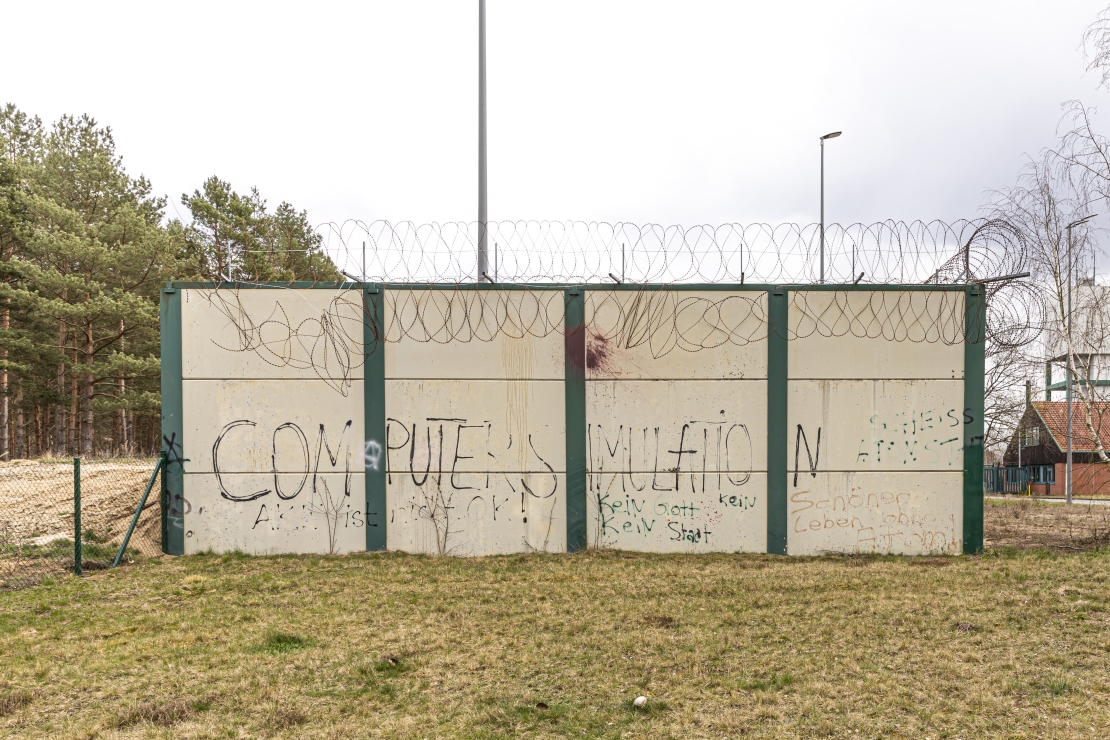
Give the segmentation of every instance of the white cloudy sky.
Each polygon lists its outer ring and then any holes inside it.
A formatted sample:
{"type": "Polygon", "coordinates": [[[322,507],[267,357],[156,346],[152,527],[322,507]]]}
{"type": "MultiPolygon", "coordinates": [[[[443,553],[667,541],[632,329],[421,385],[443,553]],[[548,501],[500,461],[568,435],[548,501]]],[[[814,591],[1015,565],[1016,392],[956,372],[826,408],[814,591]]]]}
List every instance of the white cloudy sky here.
{"type": "MultiPolygon", "coordinates": [[[[827,150],[827,217],[830,222],[974,217],[987,190],[1012,183],[1024,158],[1053,142],[1062,102],[1074,98],[1110,110],[1110,97],[1084,69],[1080,35],[1107,1],[764,2],[611,0],[488,0],[490,219],[617,219],[668,224],[818,220],[818,135],[837,129],[845,131],[827,150]]],[[[50,120],[65,112],[86,112],[112,127],[130,172],[146,174],[180,212],[179,195],[215,173],[241,190],[256,185],[273,204],[287,199],[319,222],[351,218],[429,221],[476,219],[477,0],[241,3],[18,3],[4,7],[6,65],[0,80],[0,99],[50,120]]]]}

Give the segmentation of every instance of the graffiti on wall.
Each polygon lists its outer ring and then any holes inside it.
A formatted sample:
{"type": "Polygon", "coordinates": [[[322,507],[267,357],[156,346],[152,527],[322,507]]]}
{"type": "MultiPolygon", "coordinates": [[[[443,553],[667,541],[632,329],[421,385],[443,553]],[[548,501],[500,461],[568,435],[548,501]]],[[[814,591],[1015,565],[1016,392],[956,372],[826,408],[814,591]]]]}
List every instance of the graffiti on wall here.
{"type": "MultiPolygon", "coordinates": [[[[444,555],[490,547],[491,541],[506,539],[518,550],[521,543],[532,549],[546,549],[552,545],[551,531],[566,480],[553,445],[563,443],[547,430],[519,431],[488,419],[473,419],[458,417],[426,417],[417,421],[387,417],[385,455],[387,485],[390,489],[388,524],[408,530],[425,530],[424,543],[413,540],[417,535],[408,531],[406,543],[444,555]],[[538,542],[527,536],[530,513],[540,528],[538,542]]],[[[403,534],[394,541],[406,540],[403,534]]]]}
{"type": "Polygon", "coordinates": [[[815,430],[796,425],[789,511],[789,538],[791,554],[814,554],[825,552],[882,553],[959,553],[962,548],[962,525],[956,508],[961,505],[964,427],[973,421],[969,410],[937,408],[921,411],[913,410],[871,415],[868,428],[852,437],[859,440],[857,457],[849,470],[830,470],[822,464],[822,433],[827,450],[830,432],[819,427],[815,430]],[[908,472],[894,472],[902,465],[908,472]]]}
{"type": "Polygon", "coordinates": [[[753,485],[753,439],[748,424],[725,419],[693,420],[658,426],[587,424],[588,494],[592,517],[590,540],[595,547],[623,547],[628,549],[675,548],[713,550],[728,549],[738,531],[746,531],[750,526],[736,521],[740,519],[766,518],[764,501],[765,483],[761,475],[758,486],[753,485]]]}
{"type": "Polygon", "coordinates": [[[326,539],[326,552],[339,552],[344,530],[360,530],[368,525],[362,491],[354,489],[354,480],[366,463],[361,442],[352,437],[353,418],[333,425],[321,423],[308,432],[298,423],[290,421],[263,428],[252,419],[237,419],[225,424],[217,435],[211,451],[211,475],[189,476],[194,482],[211,481],[220,497],[197,510],[197,518],[202,519],[206,508],[231,506],[231,512],[225,511],[225,518],[236,523],[240,531],[276,533],[293,538],[322,531],[326,539]],[[244,472],[241,465],[227,466],[226,460],[259,459],[267,454],[270,463],[268,472],[244,472]]]}

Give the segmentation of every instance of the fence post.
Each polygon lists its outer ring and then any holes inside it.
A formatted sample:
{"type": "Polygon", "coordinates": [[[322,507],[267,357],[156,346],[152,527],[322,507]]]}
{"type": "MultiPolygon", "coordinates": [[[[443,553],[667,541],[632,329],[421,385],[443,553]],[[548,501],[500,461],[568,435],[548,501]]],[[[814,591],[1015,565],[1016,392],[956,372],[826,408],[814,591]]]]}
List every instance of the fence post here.
{"type": "Polygon", "coordinates": [[[168,525],[169,493],[167,474],[168,465],[165,451],[160,453],[163,462],[160,473],[160,507],[161,529],[161,550],[163,554],[169,554],[168,543],[169,532],[168,525]]]}
{"type": "Polygon", "coordinates": [[[75,561],[74,570],[75,576],[82,576],[83,572],[82,563],[81,504],[80,475],[80,457],[74,457],[74,555],[75,561]]]}
{"type": "Polygon", "coordinates": [[[150,492],[158,478],[160,472],[164,466],[166,459],[166,454],[164,450],[159,456],[158,462],[144,491],[129,526],[111,566],[113,568],[118,566],[124,553],[140,517],[142,512],[145,508],[150,492]]]}

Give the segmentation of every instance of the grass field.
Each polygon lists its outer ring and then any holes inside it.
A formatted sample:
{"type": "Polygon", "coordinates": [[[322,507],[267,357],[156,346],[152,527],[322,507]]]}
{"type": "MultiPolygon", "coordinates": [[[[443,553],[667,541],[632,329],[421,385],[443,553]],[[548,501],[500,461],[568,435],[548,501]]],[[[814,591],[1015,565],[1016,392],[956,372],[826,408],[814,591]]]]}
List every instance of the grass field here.
{"type": "Polygon", "coordinates": [[[1043,531],[1026,541],[1019,522],[1060,516],[1051,506],[988,503],[991,532],[1008,522],[1010,540],[984,556],[916,559],[874,557],[656,556],[603,552],[468,559],[365,555],[330,558],[210,556],[157,560],[18,592],[0,593],[0,736],[37,738],[215,738],[822,737],[861,738],[1110,737],[1110,552],[1081,532],[1046,548],[1043,531]],[[641,710],[631,704],[637,695],[649,697],[641,710]]]}

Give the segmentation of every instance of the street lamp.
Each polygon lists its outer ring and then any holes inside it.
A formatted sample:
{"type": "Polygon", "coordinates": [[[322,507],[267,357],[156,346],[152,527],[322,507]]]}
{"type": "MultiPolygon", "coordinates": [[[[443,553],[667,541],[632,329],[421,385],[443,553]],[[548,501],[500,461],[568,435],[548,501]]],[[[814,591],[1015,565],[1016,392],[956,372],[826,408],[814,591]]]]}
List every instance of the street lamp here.
{"type": "Polygon", "coordinates": [[[825,237],[824,214],[824,145],[826,140],[841,136],[841,130],[820,136],[821,155],[820,198],[820,282],[825,283],[825,237]]]}
{"type": "Polygon", "coordinates": [[[1066,226],[1068,259],[1067,284],[1066,353],[1067,351],[1066,365],[1067,444],[1066,459],[1066,502],[1070,505],[1073,501],[1072,485],[1073,481],[1072,419],[1072,340],[1071,335],[1072,315],[1072,296],[1071,292],[1072,274],[1072,229],[1086,223],[1098,215],[1093,214],[1087,217],[1070,223],[1066,226]]]}
{"type": "Polygon", "coordinates": [[[485,0],[479,0],[479,98],[478,143],[479,155],[478,178],[478,251],[477,282],[481,282],[484,278],[488,280],[487,197],[486,100],[486,76],[485,51],[486,43],[485,20],[485,0]]]}

